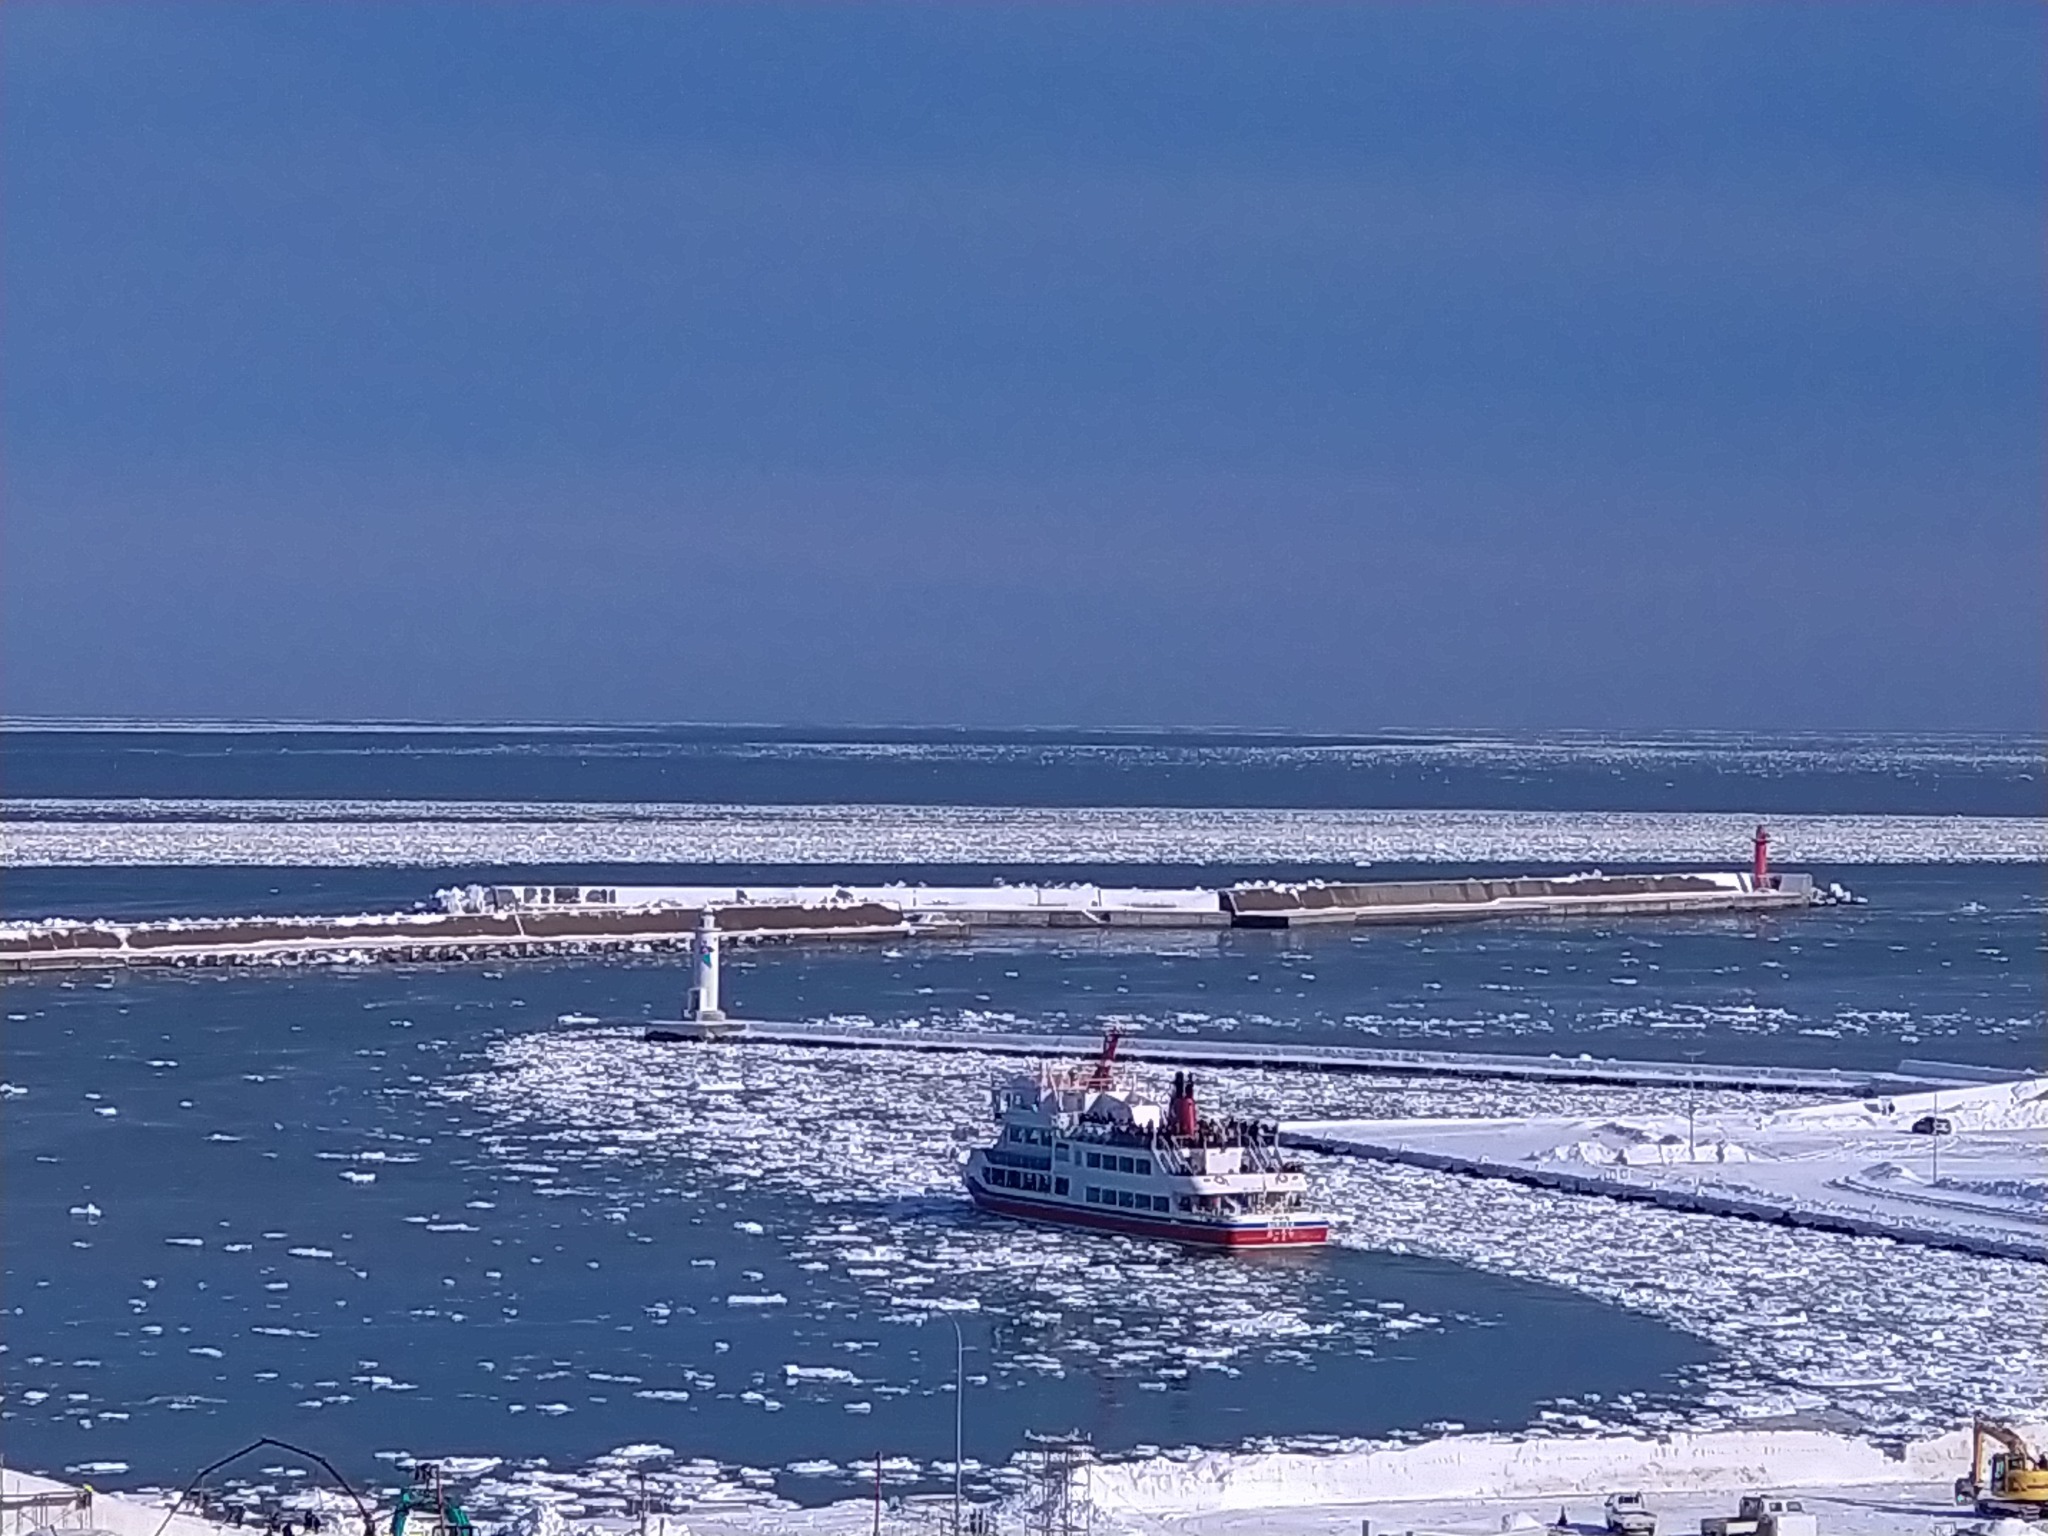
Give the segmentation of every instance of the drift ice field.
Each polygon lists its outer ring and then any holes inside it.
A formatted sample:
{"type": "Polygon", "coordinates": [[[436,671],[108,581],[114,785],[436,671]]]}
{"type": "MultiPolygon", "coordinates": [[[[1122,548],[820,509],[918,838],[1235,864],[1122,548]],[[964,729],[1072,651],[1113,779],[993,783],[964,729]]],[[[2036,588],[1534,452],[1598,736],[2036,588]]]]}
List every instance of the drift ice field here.
{"type": "MultiPolygon", "coordinates": [[[[678,1520],[701,1527],[855,1529],[878,1475],[888,1497],[951,1489],[956,1365],[964,1357],[965,1491],[976,1501],[1014,1496],[1027,1432],[1080,1430],[1101,1456],[1099,1518],[1125,1529],[1231,1529],[1218,1510],[1400,1501],[1417,1454],[1463,1469],[1432,1486],[1468,1501],[1545,1499],[1598,1444],[1606,1477],[1689,1464],[1703,1512],[1749,1468],[1838,1488],[1953,1477],[1940,1439],[1973,1413],[2047,1417],[2048,1271],[2038,1262],[1858,1230],[1813,1230],[1434,1165],[1409,1153],[1699,1194],[1703,1186],[2040,1242],[2044,1225],[2042,884],[2031,743],[1460,742],[1307,750],[1281,745],[742,741],[686,735],[31,732],[7,820],[5,919],[389,908],[463,882],[526,878],[701,882],[1216,878],[1745,863],[1747,829],[1769,819],[1783,859],[1866,899],[1789,915],[1316,932],[1047,933],[732,950],[726,1005],[756,1017],[969,1031],[1086,1031],[1892,1071],[1909,1059],[1959,1069],[1936,1096],[1877,1106],[1782,1093],[1207,1071],[1205,1099],[1328,1143],[1303,1155],[1335,1229],[1329,1250],[1251,1261],[977,1215],[960,1190],[959,1160],[985,1132],[997,1057],[648,1042],[642,1022],[675,1018],[689,967],[674,955],[559,956],[518,962],[48,975],[6,985],[4,1431],[8,1464],[105,1489],[158,1490],[264,1433],[316,1447],[368,1487],[395,1488],[413,1458],[441,1459],[480,1520],[618,1518],[642,1471],[678,1520]]],[[[257,1500],[301,1485],[283,1469],[244,1477],[257,1500]]]]}

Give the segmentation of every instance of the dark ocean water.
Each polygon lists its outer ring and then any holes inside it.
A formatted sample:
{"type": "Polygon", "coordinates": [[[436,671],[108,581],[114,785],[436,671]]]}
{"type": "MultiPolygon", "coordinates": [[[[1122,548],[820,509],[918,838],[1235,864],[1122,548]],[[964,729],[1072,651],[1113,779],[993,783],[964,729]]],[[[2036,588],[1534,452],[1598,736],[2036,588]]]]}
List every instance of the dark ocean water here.
{"type": "Polygon", "coordinates": [[[1448,808],[1939,814],[2038,816],[2048,813],[2042,742],[2005,737],[1935,736],[1474,737],[1470,736],[1288,737],[1211,732],[1055,732],[835,731],[726,727],[545,730],[351,729],[13,731],[6,740],[4,792],[8,797],[140,797],[720,803],[1448,808]]]}
{"type": "MultiPolygon", "coordinates": [[[[1798,1372],[1681,1326],[1683,1308],[1615,1304],[1594,1253],[1547,1267],[1515,1263],[1518,1196],[1492,1206],[1500,1262],[1454,1263],[1426,1233],[1460,1191],[1405,1176],[1367,1187],[1356,1245],[1282,1263],[1246,1265],[984,1221],[959,1200],[950,1161],[979,1126],[990,1062],[840,1059],[799,1052],[658,1055],[601,1022],[671,1014],[684,984],[678,961],[648,957],[455,966],[35,978],[6,985],[4,1433],[11,1462],[117,1483],[165,1482],[263,1432],[312,1444],[375,1479],[381,1451],[543,1458],[563,1469],[636,1441],[767,1473],[795,1497],[844,1494],[860,1457],[903,1455],[915,1480],[950,1454],[955,1321],[970,1353],[970,1458],[1000,1465],[1031,1428],[1085,1428],[1107,1449],[1532,1425],[1546,1413],[1661,1426],[1766,1412],[1798,1372]]],[[[1275,934],[1229,932],[763,949],[732,957],[728,989],[746,1013],[1054,1029],[1123,1026],[1255,1037],[1873,1067],[1911,1056],[2024,1068],[2044,1058],[2043,875],[2038,865],[1851,865],[1820,871],[1868,900],[1790,917],[1275,934]]],[[[2003,741],[1313,742],[1220,737],[874,736],[670,731],[551,733],[24,733],[6,740],[8,797],[1450,807],[2038,816],[2040,744],[2003,741]]],[[[47,867],[0,874],[7,916],[388,909],[502,870],[47,867]]],[[[1557,1090],[1411,1089],[1245,1078],[1216,1086],[1274,1113],[1505,1112],[1558,1107],[1557,1090]]],[[[1270,871],[1125,865],[1089,869],[553,867],[531,873],[621,881],[1033,877],[1175,883],[1270,871]]],[[[1619,1112],[1640,1101],[1583,1090],[1570,1103],[1619,1112]]]]}

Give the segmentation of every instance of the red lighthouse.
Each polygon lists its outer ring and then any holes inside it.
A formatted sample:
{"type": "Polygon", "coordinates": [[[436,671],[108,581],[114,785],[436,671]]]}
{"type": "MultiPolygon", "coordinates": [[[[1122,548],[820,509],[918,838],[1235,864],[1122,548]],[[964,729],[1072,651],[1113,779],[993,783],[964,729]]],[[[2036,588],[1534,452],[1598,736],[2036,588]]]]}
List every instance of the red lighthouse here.
{"type": "Polygon", "coordinates": [[[1767,888],[1768,882],[1769,850],[1770,836],[1766,827],[1760,823],[1755,830],[1753,848],[1753,887],[1759,891],[1767,888]]]}

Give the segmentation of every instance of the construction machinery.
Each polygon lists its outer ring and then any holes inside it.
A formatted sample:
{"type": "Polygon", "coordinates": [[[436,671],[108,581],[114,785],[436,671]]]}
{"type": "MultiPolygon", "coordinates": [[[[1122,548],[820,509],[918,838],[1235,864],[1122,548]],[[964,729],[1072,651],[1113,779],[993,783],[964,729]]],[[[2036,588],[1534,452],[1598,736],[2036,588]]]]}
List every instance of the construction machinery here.
{"type": "Polygon", "coordinates": [[[390,1521],[390,1536],[405,1536],[410,1516],[420,1517],[411,1526],[417,1536],[423,1531],[428,1536],[474,1536],[474,1528],[466,1511],[449,1501],[440,1464],[422,1461],[414,1466],[412,1484],[401,1495],[390,1521]]]}
{"type": "Polygon", "coordinates": [[[2048,1459],[2040,1455],[2010,1424],[1979,1418],[1973,1421],[1970,1472],[1954,1484],[1957,1502],[1973,1504],[1977,1513],[1988,1518],[2015,1517],[2037,1521],[2048,1520],[2048,1459]],[[1988,1447],[2003,1447],[1986,1456],[1988,1447]]]}

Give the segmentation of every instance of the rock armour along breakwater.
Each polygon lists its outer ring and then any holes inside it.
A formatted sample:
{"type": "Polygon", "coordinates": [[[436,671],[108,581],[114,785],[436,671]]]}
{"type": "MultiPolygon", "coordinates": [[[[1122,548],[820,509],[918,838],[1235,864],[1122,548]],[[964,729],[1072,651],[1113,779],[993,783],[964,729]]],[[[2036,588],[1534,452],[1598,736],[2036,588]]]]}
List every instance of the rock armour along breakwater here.
{"type": "MultiPolygon", "coordinates": [[[[122,966],[287,963],[324,959],[424,961],[531,955],[606,948],[665,948],[689,944],[702,915],[696,910],[658,909],[631,912],[405,913],[329,918],[222,918],[127,924],[53,921],[11,924],[0,930],[0,973],[122,966]]],[[[736,939],[899,938],[910,931],[901,911],[862,903],[818,909],[764,905],[725,914],[723,930],[736,939]]]]}

